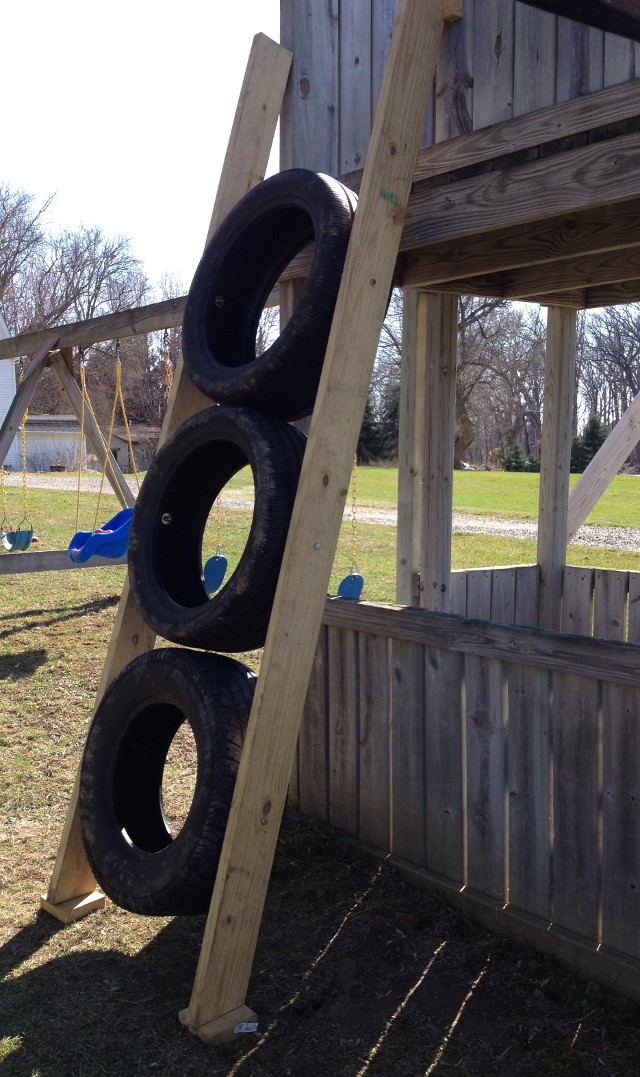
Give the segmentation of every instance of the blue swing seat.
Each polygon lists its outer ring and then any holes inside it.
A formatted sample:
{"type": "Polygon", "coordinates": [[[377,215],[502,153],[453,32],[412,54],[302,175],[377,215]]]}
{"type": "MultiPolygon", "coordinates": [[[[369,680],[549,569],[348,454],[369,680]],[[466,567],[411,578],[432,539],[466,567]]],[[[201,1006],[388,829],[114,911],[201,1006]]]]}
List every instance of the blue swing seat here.
{"type": "Polygon", "coordinates": [[[69,557],[77,564],[84,563],[94,556],[99,556],[111,559],[119,559],[126,553],[129,537],[130,526],[134,508],[129,507],[120,511],[100,528],[95,531],[80,531],[75,534],[69,543],[68,550],[69,557]]]}

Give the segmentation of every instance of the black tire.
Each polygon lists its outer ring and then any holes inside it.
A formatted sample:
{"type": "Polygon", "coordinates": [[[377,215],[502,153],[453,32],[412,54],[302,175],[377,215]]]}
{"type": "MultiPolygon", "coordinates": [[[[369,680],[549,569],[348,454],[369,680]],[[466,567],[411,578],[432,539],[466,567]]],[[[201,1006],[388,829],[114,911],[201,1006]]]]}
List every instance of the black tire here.
{"type": "Polygon", "coordinates": [[[298,429],[250,409],[220,406],[204,410],[186,420],[156,454],[142,485],[133,514],[128,549],[129,581],[143,618],[158,635],[175,643],[226,652],[246,651],[264,644],[289,526],[306,439],[298,429]],[[252,467],[255,491],[254,515],[246,545],[236,568],[221,589],[210,598],[203,580],[203,536],[209,512],[222,488],[246,463],[252,467]]]}
{"type": "Polygon", "coordinates": [[[79,811],[86,856],[98,882],[112,902],[133,912],[149,915],[188,915],[208,912],[255,685],[255,675],[238,661],[224,656],[168,648],[151,651],[132,661],[112,682],[99,705],[89,731],[81,766],[79,793],[79,811]],[[163,769],[173,737],[185,720],[191,727],[197,752],[197,774],[192,802],[181,830],[174,836],[168,827],[162,803],[163,769]]]}
{"type": "Polygon", "coordinates": [[[272,176],[246,194],[226,217],[210,241],[197,268],[188,295],[183,322],[182,345],[185,364],[195,385],[216,402],[251,406],[276,417],[289,420],[309,414],[313,408],[343,268],[357,196],[332,178],[302,169],[294,169],[272,176]],[[266,299],[288,262],[312,240],[316,240],[313,262],[304,292],[283,332],[268,349],[256,358],[255,349],[257,327],[266,299]]]}

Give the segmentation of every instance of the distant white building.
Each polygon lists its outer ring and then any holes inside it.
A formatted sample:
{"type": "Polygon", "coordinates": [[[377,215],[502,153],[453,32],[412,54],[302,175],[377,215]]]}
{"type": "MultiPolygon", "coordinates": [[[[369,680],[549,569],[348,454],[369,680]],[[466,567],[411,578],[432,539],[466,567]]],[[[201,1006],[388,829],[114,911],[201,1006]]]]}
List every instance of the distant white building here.
{"type": "MultiPolygon", "coordinates": [[[[10,359],[0,361],[0,426],[4,420],[15,395],[16,385],[15,360],[10,359]]],[[[19,442],[16,438],[12,444],[3,464],[16,469],[21,467],[21,454],[19,442]]]]}

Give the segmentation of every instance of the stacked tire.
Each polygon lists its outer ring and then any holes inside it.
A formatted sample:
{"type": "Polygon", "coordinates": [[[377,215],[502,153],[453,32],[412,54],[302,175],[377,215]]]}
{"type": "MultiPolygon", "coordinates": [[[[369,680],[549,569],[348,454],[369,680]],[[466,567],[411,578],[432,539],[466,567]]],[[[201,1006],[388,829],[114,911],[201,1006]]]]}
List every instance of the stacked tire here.
{"type": "Polygon", "coordinates": [[[149,916],[206,913],[214,883],[256,679],[247,666],[227,655],[260,647],[266,637],[304,453],[305,436],[289,423],[313,411],[355,208],[355,196],[334,179],[304,170],[292,170],[267,179],[239,201],[212,238],[195,273],[185,309],[182,341],[184,362],[192,381],[215,405],[188,418],[162,446],[150,466],[134,509],[128,550],[129,582],[142,616],[156,634],[179,646],[153,650],[131,662],[108,687],[90,727],[81,768],[79,810],[87,858],[99,884],[117,905],[149,916]],[[203,577],[203,540],[210,511],[228,481],[248,464],[254,476],[255,506],[247,542],[236,567],[222,587],[210,596],[203,577]],[[262,309],[284,269],[311,242],[315,247],[304,293],[281,335],[258,357],[255,342],[262,309]],[[191,726],[198,761],[192,803],[179,833],[173,834],[162,804],[162,783],[167,758],[177,730],[186,722],[191,726]]]}

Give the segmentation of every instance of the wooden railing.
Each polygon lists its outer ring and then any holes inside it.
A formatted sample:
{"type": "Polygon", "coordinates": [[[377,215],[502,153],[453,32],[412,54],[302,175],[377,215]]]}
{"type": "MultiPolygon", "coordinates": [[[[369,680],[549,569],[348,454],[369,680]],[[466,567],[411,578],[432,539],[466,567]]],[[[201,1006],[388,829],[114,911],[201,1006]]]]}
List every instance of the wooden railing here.
{"type": "MultiPolygon", "coordinates": [[[[570,960],[576,967],[614,982],[640,999],[640,653],[636,646],[411,609],[328,601],[299,743],[298,762],[291,791],[302,811],[318,816],[392,857],[429,884],[439,886],[488,923],[570,960]]],[[[600,594],[615,595],[618,613],[625,574],[615,574],[600,594]]],[[[585,590],[596,595],[605,578],[586,569],[585,590]]],[[[475,581],[467,575],[467,596],[474,593],[475,581]]]]}
{"type": "MultiPolygon", "coordinates": [[[[563,575],[562,614],[562,632],[634,644],[640,644],[640,572],[566,566],[563,575]]],[[[540,570],[537,565],[516,566],[453,571],[451,581],[452,613],[466,617],[478,618],[496,623],[529,627],[538,627],[538,598],[540,570]]]]}

